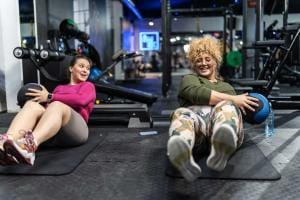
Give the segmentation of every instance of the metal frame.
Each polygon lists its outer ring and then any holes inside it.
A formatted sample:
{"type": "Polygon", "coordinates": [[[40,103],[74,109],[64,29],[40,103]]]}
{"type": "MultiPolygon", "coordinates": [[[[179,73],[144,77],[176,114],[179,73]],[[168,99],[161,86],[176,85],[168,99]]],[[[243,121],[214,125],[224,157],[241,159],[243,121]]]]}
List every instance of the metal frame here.
{"type": "MultiPolygon", "coordinates": [[[[227,38],[227,15],[229,15],[230,40],[229,49],[232,50],[233,42],[233,32],[232,34],[233,20],[232,22],[233,17],[232,8],[230,7],[208,8],[204,8],[176,9],[170,9],[170,0],[162,0],[161,12],[162,20],[162,36],[163,40],[162,45],[163,70],[162,79],[162,92],[163,96],[168,96],[168,91],[171,85],[172,80],[171,73],[172,72],[171,65],[170,39],[171,27],[170,18],[171,20],[171,13],[192,13],[215,12],[221,12],[224,17],[223,42],[226,44],[227,38]]],[[[226,52],[226,45],[224,46],[224,55],[226,52]]]]}

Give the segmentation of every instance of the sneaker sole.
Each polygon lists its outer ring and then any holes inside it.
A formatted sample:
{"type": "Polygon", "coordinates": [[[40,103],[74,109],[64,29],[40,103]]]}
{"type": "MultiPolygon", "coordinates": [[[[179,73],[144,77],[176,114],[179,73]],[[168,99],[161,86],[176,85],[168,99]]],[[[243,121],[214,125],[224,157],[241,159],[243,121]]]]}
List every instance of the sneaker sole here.
{"type": "Polygon", "coordinates": [[[167,145],[168,151],[169,160],[173,165],[181,174],[187,181],[191,182],[198,178],[201,174],[201,169],[198,165],[194,160],[188,145],[186,142],[179,137],[177,137],[171,136],[169,140],[167,145]]]}
{"type": "Polygon", "coordinates": [[[10,165],[19,164],[18,160],[15,157],[7,155],[7,153],[1,149],[0,150],[0,165],[10,165]]]}
{"type": "Polygon", "coordinates": [[[6,154],[1,148],[0,150],[0,165],[7,165],[6,158],[6,154]]]}
{"type": "Polygon", "coordinates": [[[234,153],[237,148],[237,137],[233,129],[230,125],[225,124],[220,127],[216,132],[214,132],[211,138],[211,151],[206,163],[208,167],[212,169],[217,171],[221,171],[226,167],[229,157],[234,153]]]}
{"type": "Polygon", "coordinates": [[[33,166],[33,165],[35,158],[31,156],[24,150],[20,148],[16,145],[14,143],[12,140],[7,140],[4,144],[4,148],[7,153],[12,155],[21,163],[27,164],[33,166]],[[22,154],[19,152],[24,152],[25,155],[28,154],[28,158],[26,155],[26,157],[22,154]]]}

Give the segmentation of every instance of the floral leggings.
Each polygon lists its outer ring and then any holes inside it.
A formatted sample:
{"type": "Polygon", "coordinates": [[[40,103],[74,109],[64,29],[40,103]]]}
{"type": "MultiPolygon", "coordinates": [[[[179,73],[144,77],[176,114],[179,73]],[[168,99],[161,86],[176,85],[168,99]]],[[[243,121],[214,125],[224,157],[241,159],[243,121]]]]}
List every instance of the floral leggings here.
{"type": "Polygon", "coordinates": [[[210,138],[212,134],[213,130],[224,123],[229,124],[234,130],[238,138],[238,147],[242,144],[244,136],[242,116],[240,111],[238,107],[231,101],[221,101],[215,106],[193,106],[186,108],[181,107],[175,110],[172,115],[171,120],[171,124],[169,130],[169,136],[178,135],[184,137],[186,141],[190,144],[192,149],[195,146],[204,146],[209,149],[210,145],[210,138]]]}

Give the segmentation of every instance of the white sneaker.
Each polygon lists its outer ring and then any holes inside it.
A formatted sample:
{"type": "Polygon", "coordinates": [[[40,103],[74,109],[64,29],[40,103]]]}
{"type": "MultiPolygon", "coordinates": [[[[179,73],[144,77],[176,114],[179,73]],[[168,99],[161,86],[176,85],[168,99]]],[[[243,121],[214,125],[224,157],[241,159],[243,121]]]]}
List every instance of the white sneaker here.
{"type": "Polygon", "coordinates": [[[217,130],[213,130],[213,133],[211,139],[211,151],[209,156],[208,157],[206,162],[208,167],[212,169],[217,171],[221,171],[226,167],[229,157],[236,151],[237,147],[237,141],[238,139],[233,128],[230,125],[226,124],[222,124],[217,130]]]}
{"type": "Polygon", "coordinates": [[[198,164],[194,161],[194,159],[192,155],[192,151],[190,148],[189,144],[184,139],[179,136],[171,136],[169,140],[168,141],[167,148],[169,159],[170,161],[173,165],[181,174],[187,181],[191,182],[198,178],[201,174],[201,169],[198,164]]]}

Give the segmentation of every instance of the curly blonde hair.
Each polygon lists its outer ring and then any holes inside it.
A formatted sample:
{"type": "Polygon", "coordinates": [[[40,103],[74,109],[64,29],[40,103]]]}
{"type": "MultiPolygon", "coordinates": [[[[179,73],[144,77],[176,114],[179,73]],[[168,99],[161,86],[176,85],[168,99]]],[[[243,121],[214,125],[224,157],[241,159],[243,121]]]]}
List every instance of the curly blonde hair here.
{"type": "Polygon", "coordinates": [[[221,41],[216,38],[210,35],[206,35],[202,37],[195,39],[190,42],[190,45],[188,54],[188,58],[192,66],[192,68],[193,70],[196,63],[201,55],[201,54],[206,53],[212,56],[216,62],[219,69],[220,64],[221,66],[223,55],[223,45],[221,41]]]}

